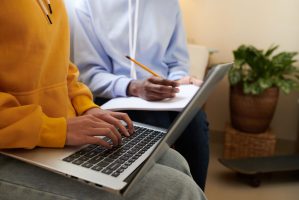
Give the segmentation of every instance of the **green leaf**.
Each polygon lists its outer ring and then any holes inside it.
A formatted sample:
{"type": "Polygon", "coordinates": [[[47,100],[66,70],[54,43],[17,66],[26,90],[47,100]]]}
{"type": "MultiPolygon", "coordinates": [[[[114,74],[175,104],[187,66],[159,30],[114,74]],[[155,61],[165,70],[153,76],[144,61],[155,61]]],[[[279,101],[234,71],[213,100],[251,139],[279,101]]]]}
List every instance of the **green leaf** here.
{"type": "Polygon", "coordinates": [[[258,84],[259,87],[264,90],[265,89],[272,87],[272,80],[270,79],[259,79],[258,84]]]}
{"type": "Polygon", "coordinates": [[[233,85],[235,85],[241,81],[241,75],[240,71],[235,69],[231,69],[229,72],[229,76],[228,74],[230,84],[233,85]]]}
{"type": "Polygon", "coordinates": [[[234,59],[234,65],[230,71],[228,77],[231,85],[242,84],[244,93],[249,94],[258,94],[262,93],[266,89],[275,86],[280,88],[284,93],[289,93],[290,91],[299,87],[299,69],[294,66],[297,61],[294,57],[299,53],[295,52],[280,52],[274,55],[273,56],[274,52],[278,49],[278,45],[273,45],[269,47],[266,51],[261,50],[251,45],[240,45],[237,49],[233,51],[234,59]]]}
{"type": "Polygon", "coordinates": [[[272,53],[280,46],[276,45],[273,45],[266,51],[265,56],[268,57],[271,55],[272,55],[272,53]]]}

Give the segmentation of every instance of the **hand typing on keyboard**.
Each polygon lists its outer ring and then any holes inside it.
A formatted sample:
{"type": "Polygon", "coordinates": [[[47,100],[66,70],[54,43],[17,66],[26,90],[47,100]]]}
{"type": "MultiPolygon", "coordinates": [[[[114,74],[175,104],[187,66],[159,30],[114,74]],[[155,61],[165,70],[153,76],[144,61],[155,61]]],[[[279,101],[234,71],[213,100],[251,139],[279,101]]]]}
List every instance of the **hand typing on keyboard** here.
{"type": "Polygon", "coordinates": [[[78,117],[67,119],[67,132],[66,145],[75,145],[96,144],[108,148],[112,148],[112,146],[116,146],[122,143],[122,135],[129,136],[133,133],[134,130],[132,121],[126,113],[108,111],[97,108],[92,108],[84,113],[84,115],[78,117]],[[105,136],[111,139],[112,144],[111,144],[99,137],[94,136],[105,136]],[[126,126],[121,122],[122,121],[126,122],[126,126]]]}
{"type": "MultiPolygon", "coordinates": [[[[82,148],[76,152],[64,158],[63,157],[63,161],[71,163],[80,166],[115,177],[117,177],[122,173],[133,163],[147,151],[162,138],[165,132],[158,131],[144,127],[139,126],[135,126],[134,130],[134,134],[129,137],[123,137],[123,143],[119,146],[115,146],[111,149],[106,149],[101,146],[96,145],[92,144],[82,148]]],[[[102,139],[107,142],[112,142],[107,136],[102,139]]]]}

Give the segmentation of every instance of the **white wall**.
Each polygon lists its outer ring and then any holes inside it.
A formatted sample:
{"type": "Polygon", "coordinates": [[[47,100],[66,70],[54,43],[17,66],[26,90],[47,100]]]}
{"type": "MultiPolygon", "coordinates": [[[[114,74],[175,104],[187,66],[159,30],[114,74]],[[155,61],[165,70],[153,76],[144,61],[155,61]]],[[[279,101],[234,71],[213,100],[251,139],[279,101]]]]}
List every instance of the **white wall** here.
{"type": "MultiPolygon", "coordinates": [[[[211,61],[213,63],[232,61],[232,51],[237,48],[240,44],[251,44],[263,49],[267,48],[272,44],[277,44],[280,46],[279,50],[294,51],[299,52],[299,0],[180,0],[183,13],[185,26],[189,42],[206,45],[208,47],[217,49],[220,51],[212,56],[211,61]]],[[[297,100],[299,97],[298,92],[294,92],[287,96],[281,94],[278,106],[272,124],[273,131],[279,138],[295,140],[298,132],[299,110],[297,100]]],[[[227,80],[223,80],[222,82],[209,99],[207,104],[206,109],[212,130],[223,131],[226,123],[229,121],[228,95],[228,85],[227,80]]]]}

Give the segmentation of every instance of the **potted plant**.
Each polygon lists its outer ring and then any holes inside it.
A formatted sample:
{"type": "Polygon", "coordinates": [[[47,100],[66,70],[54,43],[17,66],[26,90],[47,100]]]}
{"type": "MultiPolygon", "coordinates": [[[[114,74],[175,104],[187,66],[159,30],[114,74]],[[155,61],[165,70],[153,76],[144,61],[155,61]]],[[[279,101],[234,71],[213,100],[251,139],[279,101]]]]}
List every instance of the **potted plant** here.
{"type": "Polygon", "coordinates": [[[238,130],[251,133],[260,133],[264,132],[268,129],[274,114],[280,90],[287,95],[293,89],[298,88],[299,70],[294,65],[297,52],[283,52],[273,55],[278,46],[271,46],[267,51],[260,50],[250,45],[241,45],[237,50],[233,51],[234,59],[234,65],[229,71],[228,75],[230,86],[230,102],[231,122],[233,127],[238,130]]]}

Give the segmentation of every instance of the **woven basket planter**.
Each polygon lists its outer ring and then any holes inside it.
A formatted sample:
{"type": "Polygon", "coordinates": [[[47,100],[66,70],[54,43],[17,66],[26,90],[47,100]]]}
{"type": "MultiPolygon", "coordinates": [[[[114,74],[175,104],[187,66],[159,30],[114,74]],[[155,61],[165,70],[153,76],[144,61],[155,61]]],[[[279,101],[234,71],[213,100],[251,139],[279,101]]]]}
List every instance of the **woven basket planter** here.
{"type": "Polygon", "coordinates": [[[229,159],[245,158],[252,157],[257,157],[270,156],[274,154],[275,150],[276,140],[275,136],[270,129],[262,133],[258,134],[252,134],[241,132],[233,128],[229,125],[227,125],[225,133],[224,150],[224,158],[229,159]]]}

